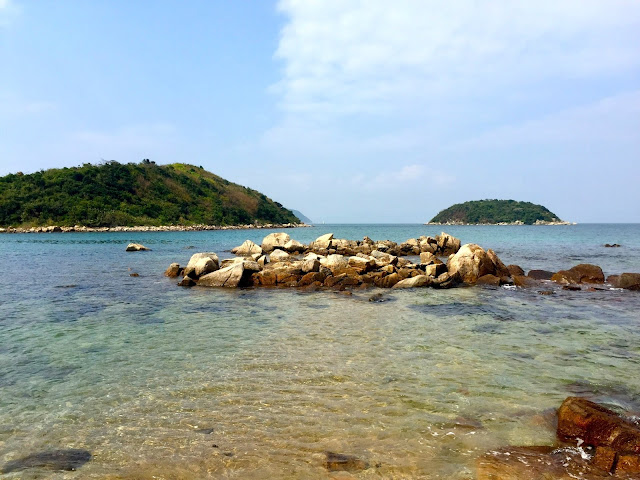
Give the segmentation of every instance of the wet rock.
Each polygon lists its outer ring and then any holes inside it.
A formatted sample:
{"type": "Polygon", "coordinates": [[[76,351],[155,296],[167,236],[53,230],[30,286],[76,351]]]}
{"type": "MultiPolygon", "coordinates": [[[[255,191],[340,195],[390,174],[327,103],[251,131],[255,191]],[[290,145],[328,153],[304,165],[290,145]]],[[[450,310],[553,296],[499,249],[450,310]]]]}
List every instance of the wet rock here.
{"type": "Polygon", "coordinates": [[[619,276],[615,285],[614,286],[618,288],[622,288],[636,291],[640,290],[640,273],[624,273],[619,276]]]}
{"type": "Polygon", "coordinates": [[[603,406],[580,397],[568,397],[562,404],[558,411],[558,424],[557,435],[561,440],[575,442],[579,437],[585,445],[597,447],[610,447],[618,452],[625,453],[640,454],[640,427],[603,406]]]}
{"type": "Polygon", "coordinates": [[[551,280],[551,279],[554,274],[554,272],[543,270],[539,270],[533,269],[535,270],[530,270],[527,275],[529,277],[536,280],[551,280]]]}
{"type": "Polygon", "coordinates": [[[165,276],[172,278],[178,277],[182,272],[182,269],[178,263],[172,263],[167,269],[164,273],[165,276]]]}
{"type": "Polygon", "coordinates": [[[289,235],[285,233],[272,233],[263,238],[262,242],[261,247],[264,253],[269,253],[276,249],[284,249],[284,246],[291,240],[289,235]]]}
{"type": "Polygon", "coordinates": [[[499,286],[501,282],[500,278],[492,274],[488,274],[478,278],[476,283],[480,285],[486,285],[499,286]]]}
{"type": "Polygon", "coordinates": [[[617,248],[621,247],[621,245],[616,243],[612,244],[610,244],[606,243],[605,245],[604,243],[604,247],[611,248],[617,248]]]}
{"type": "Polygon", "coordinates": [[[141,244],[133,243],[131,243],[127,245],[126,250],[127,252],[134,251],[150,251],[152,250],[141,244]]]}
{"type": "Polygon", "coordinates": [[[242,263],[238,263],[207,274],[199,278],[197,282],[197,286],[216,287],[224,287],[233,288],[247,285],[251,274],[251,270],[245,270],[244,262],[242,263]]]}
{"type": "Polygon", "coordinates": [[[561,288],[564,290],[571,291],[578,291],[582,290],[581,286],[580,285],[572,284],[567,284],[569,285],[565,285],[561,288]]]}
{"type": "Polygon", "coordinates": [[[446,272],[432,280],[431,285],[437,288],[446,289],[454,287],[461,283],[461,278],[459,273],[450,274],[450,272],[446,272]]]}
{"type": "Polygon", "coordinates": [[[197,278],[195,271],[195,266],[198,261],[204,258],[210,258],[215,264],[219,265],[219,259],[216,253],[210,252],[200,252],[192,255],[187,265],[184,269],[183,274],[190,277],[197,278]]]}
{"type": "Polygon", "coordinates": [[[430,285],[431,281],[431,277],[424,275],[417,275],[400,281],[393,286],[394,289],[413,288],[422,287],[426,287],[430,285]]]}
{"type": "Polygon", "coordinates": [[[604,283],[604,275],[601,268],[599,266],[588,264],[579,264],[568,270],[559,271],[552,276],[551,280],[563,284],[576,284],[585,283],[600,284],[604,283]]]}
{"type": "Polygon", "coordinates": [[[477,480],[594,480],[603,478],[600,472],[595,470],[581,454],[577,449],[557,449],[546,446],[533,446],[529,447],[508,447],[494,450],[479,458],[477,462],[477,480]]]}
{"type": "Polygon", "coordinates": [[[262,255],[263,252],[261,247],[250,240],[246,240],[244,243],[239,246],[232,249],[231,251],[234,255],[245,256],[250,256],[254,254],[262,255]]]}
{"type": "Polygon", "coordinates": [[[381,303],[386,301],[389,299],[382,293],[379,292],[369,297],[368,301],[370,302],[381,303]]]}
{"type": "Polygon", "coordinates": [[[330,452],[326,452],[325,468],[330,471],[345,471],[352,472],[364,470],[369,468],[369,463],[355,456],[330,452]]]}
{"type": "Polygon", "coordinates": [[[130,277],[139,277],[140,275],[138,273],[134,272],[132,273],[130,273],[130,277]]]}
{"type": "Polygon", "coordinates": [[[188,276],[186,276],[176,285],[186,287],[191,287],[196,285],[196,280],[188,276]]]}
{"type": "Polygon", "coordinates": [[[519,266],[517,265],[511,264],[506,266],[509,272],[509,275],[513,277],[514,276],[518,275],[520,276],[524,276],[525,274],[524,270],[519,266]]]}
{"type": "Polygon", "coordinates": [[[518,275],[512,277],[514,283],[517,287],[524,288],[530,288],[535,287],[539,285],[539,281],[531,277],[518,275]]]}
{"type": "Polygon", "coordinates": [[[478,244],[464,244],[458,251],[449,261],[447,265],[450,274],[458,274],[463,282],[471,284],[475,283],[479,277],[489,274],[495,274],[495,267],[493,262],[484,250],[478,244]]]}
{"type": "Polygon", "coordinates": [[[91,460],[92,456],[89,451],[80,449],[66,449],[62,450],[54,450],[41,452],[23,457],[16,460],[10,461],[3,466],[1,472],[5,474],[22,471],[32,468],[42,468],[51,470],[68,471],[73,471],[78,469],[91,460]]]}

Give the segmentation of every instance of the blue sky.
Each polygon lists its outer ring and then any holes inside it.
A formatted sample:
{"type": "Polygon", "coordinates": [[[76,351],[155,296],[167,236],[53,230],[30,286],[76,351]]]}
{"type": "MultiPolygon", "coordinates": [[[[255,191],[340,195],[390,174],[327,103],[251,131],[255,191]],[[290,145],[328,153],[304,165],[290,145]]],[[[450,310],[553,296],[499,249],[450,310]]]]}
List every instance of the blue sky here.
{"type": "Polygon", "coordinates": [[[0,0],[0,175],[110,160],[126,163],[148,158],[160,163],[184,162],[199,165],[232,181],[256,189],[320,222],[424,222],[453,203],[486,198],[506,198],[541,203],[566,220],[581,222],[640,222],[640,3],[636,0],[496,0],[489,2],[422,0],[288,0],[279,2],[63,0],[54,1],[0,0]]]}

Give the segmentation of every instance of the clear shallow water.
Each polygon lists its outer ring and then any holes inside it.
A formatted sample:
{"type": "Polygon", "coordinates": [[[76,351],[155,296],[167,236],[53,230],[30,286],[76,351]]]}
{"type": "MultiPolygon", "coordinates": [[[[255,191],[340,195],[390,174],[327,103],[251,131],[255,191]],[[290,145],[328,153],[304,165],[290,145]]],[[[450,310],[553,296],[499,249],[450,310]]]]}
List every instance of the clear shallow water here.
{"type": "MultiPolygon", "coordinates": [[[[640,336],[639,321],[640,295],[633,292],[561,292],[553,296],[539,296],[536,291],[474,288],[447,290],[384,291],[388,302],[368,302],[373,291],[357,291],[351,296],[330,292],[303,293],[291,290],[240,290],[182,289],[161,274],[172,260],[184,264],[195,251],[226,251],[248,238],[259,242],[267,231],[230,231],[222,232],[0,235],[0,258],[9,272],[0,288],[0,466],[23,455],[58,448],[81,448],[91,452],[94,458],[76,472],[45,472],[36,469],[7,474],[5,478],[329,478],[322,461],[327,450],[358,455],[373,466],[352,476],[359,478],[474,478],[474,459],[489,449],[509,444],[545,444],[555,437],[545,410],[556,408],[567,395],[587,394],[616,408],[640,412],[640,336]],[[133,240],[153,248],[152,252],[124,253],[124,246],[133,240]]],[[[496,250],[504,262],[554,270],[585,261],[601,265],[607,274],[640,270],[640,225],[580,225],[568,227],[446,227],[449,233],[496,250]],[[604,249],[603,243],[620,243],[621,249],[604,249]]],[[[340,237],[402,240],[423,234],[436,235],[442,228],[405,224],[400,226],[321,226],[287,232],[305,243],[330,230],[340,237]]]]}

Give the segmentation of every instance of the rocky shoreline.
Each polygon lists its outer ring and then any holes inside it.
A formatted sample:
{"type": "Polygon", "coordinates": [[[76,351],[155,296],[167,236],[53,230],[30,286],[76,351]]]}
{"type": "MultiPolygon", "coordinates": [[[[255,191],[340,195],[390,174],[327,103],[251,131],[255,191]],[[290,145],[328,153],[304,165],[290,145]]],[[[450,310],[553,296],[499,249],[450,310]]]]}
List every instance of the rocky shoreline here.
{"type": "Polygon", "coordinates": [[[75,232],[90,233],[113,232],[169,232],[192,231],[229,230],[264,229],[283,229],[305,227],[311,227],[311,225],[300,223],[288,223],[286,224],[257,224],[235,225],[224,226],[218,225],[206,225],[202,224],[186,226],[180,225],[150,226],[127,226],[105,227],[91,227],[76,225],[71,227],[67,226],[57,226],[35,227],[26,228],[16,227],[0,228],[0,233],[68,233],[75,232]]]}
{"type": "MultiPolygon", "coordinates": [[[[182,277],[179,286],[230,287],[282,287],[303,288],[309,290],[326,289],[349,290],[373,287],[398,289],[423,287],[444,288],[477,284],[518,288],[539,288],[538,294],[551,295],[560,289],[593,291],[617,288],[640,291],[640,273],[624,273],[606,278],[598,265],[582,264],[560,271],[532,270],[527,273],[518,265],[505,265],[491,249],[485,250],[477,244],[461,244],[460,240],[444,232],[437,236],[413,238],[399,244],[388,240],[374,241],[367,236],[361,241],[337,239],[330,233],[321,236],[307,246],[293,239],[288,234],[280,232],[267,235],[260,246],[249,240],[231,250],[235,257],[221,261],[215,252],[194,253],[184,268],[178,263],[172,263],[164,274],[169,277],[182,277]]],[[[130,250],[144,250],[144,246],[138,245],[130,250]]]]}
{"type": "MultiPolygon", "coordinates": [[[[510,222],[488,223],[471,223],[452,221],[443,223],[439,222],[428,222],[423,225],[440,226],[482,226],[486,225],[491,226],[503,226],[528,225],[521,221],[510,222]]],[[[542,225],[560,226],[573,225],[577,225],[577,222],[559,221],[550,221],[538,220],[532,224],[537,226],[542,225]]]]}

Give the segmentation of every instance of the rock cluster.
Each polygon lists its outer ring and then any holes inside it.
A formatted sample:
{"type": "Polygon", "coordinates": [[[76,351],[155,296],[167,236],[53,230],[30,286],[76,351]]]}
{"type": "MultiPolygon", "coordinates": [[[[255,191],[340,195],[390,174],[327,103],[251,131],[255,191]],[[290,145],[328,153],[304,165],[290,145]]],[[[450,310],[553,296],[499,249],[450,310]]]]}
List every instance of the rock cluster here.
{"type": "Polygon", "coordinates": [[[529,479],[599,479],[603,478],[636,479],[640,478],[640,427],[635,423],[600,405],[580,397],[569,397],[559,407],[557,417],[558,421],[557,432],[558,444],[554,446],[507,447],[488,453],[477,461],[477,480],[499,479],[504,480],[529,479]]]}
{"type": "Polygon", "coordinates": [[[220,262],[214,253],[200,253],[193,255],[186,267],[182,270],[179,264],[173,263],[164,274],[171,277],[184,276],[179,285],[242,287],[246,286],[265,287],[303,287],[308,289],[329,288],[343,290],[357,287],[406,288],[426,287],[449,288],[462,283],[472,284],[479,282],[499,284],[511,282],[510,272],[491,249],[486,251],[476,244],[461,245],[460,240],[444,233],[435,237],[423,237],[411,239],[399,244],[391,241],[374,241],[367,237],[360,241],[337,239],[331,233],[323,235],[307,245],[291,239],[288,234],[279,232],[267,235],[259,245],[248,240],[231,251],[237,257],[220,262]]]}
{"type": "Polygon", "coordinates": [[[46,226],[26,228],[18,227],[0,228],[0,233],[45,233],[98,232],[154,232],[177,231],[233,230],[256,229],[274,229],[287,228],[308,227],[311,226],[303,223],[299,224],[288,223],[284,224],[258,224],[236,225],[223,226],[221,225],[206,225],[202,224],[186,226],[182,225],[146,226],[127,226],[105,227],[90,227],[77,225],[73,226],[46,226]]]}

